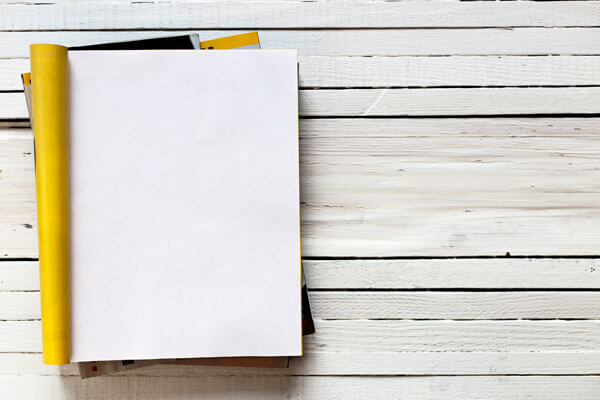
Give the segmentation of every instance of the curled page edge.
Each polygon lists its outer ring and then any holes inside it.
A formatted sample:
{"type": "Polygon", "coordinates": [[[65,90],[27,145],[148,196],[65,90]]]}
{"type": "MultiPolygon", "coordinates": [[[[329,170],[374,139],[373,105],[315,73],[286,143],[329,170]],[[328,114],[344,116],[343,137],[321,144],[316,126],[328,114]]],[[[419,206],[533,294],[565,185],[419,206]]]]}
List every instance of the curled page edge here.
{"type": "Polygon", "coordinates": [[[69,210],[68,103],[68,63],[67,48],[59,45],[45,44],[32,44],[30,48],[31,58],[32,109],[34,122],[33,129],[35,148],[35,163],[39,250],[43,356],[44,363],[54,365],[70,363],[70,300],[69,267],[70,250],[69,243],[69,210]]]}

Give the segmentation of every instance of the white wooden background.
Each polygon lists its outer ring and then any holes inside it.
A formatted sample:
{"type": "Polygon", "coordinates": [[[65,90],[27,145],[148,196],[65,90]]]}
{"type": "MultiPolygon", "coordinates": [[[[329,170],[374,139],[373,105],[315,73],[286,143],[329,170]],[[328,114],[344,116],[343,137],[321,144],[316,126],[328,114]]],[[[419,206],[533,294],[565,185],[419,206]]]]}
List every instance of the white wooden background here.
{"type": "Polygon", "coordinates": [[[0,297],[0,399],[392,399],[596,399],[600,397],[600,214],[600,1],[545,2],[364,1],[121,1],[1,0],[0,5],[0,297]],[[300,56],[302,221],[303,256],[318,333],[305,341],[306,356],[293,361],[290,370],[252,370],[197,367],[151,367],[122,375],[81,381],[74,366],[54,367],[42,365],[32,142],[18,73],[28,70],[28,45],[34,41],[73,45],[198,31],[202,40],[257,29],[264,48],[298,48],[300,56]]]}

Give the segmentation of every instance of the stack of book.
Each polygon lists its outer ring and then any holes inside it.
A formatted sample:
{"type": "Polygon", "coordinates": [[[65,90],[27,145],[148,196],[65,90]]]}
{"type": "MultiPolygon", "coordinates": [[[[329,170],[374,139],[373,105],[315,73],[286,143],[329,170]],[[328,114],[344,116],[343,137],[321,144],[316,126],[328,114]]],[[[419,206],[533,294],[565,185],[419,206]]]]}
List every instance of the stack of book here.
{"type": "Polygon", "coordinates": [[[295,50],[261,50],[257,32],[200,42],[197,34],[67,48],[59,45],[31,45],[31,72],[22,76],[35,142],[36,180],[39,235],[43,348],[45,364],[78,362],[82,379],[159,363],[171,364],[282,368],[289,366],[289,357],[302,355],[302,336],[315,332],[300,262],[297,59],[295,50]]]}

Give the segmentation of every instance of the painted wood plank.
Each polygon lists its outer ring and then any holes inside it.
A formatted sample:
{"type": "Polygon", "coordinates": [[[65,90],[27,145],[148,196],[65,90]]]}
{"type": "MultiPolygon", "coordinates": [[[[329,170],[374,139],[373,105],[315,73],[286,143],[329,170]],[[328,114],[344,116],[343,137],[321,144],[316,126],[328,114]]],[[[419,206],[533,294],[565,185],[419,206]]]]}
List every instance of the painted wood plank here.
{"type": "MultiPolygon", "coordinates": [[[[75,376],[72,367],[56,368],[42,366],[40,354],[25,354],[5,353],[0,355],[0,380],[0,398],[146,398],[162,397],[217,398],[243,397],[248,398],[366,398],[414,397],[419,398],[529,398],[553,399],[573,396],[577,398],[597,398],[600,391],[595,377],[573,377],[569,376],[547,377],[451,377],[446,378],[416,377],[409,378],[389,377],[330,377],[312,376],[308,377],[286,376],[249,377],[248,370],[153,367],[135,372],[138,376],[113,378],[82,382],[75,376]],[[58,374],[71,375],[64,380],[58,374]],[[204,375],[213,375],[218,377],[205,379],[204,375]],[[53,376],[36,377],[32,374],[49,375],[53,376]],[[239,378],[223,377],[238,374],[239,378]]],[[[254,21],[257,25],[272,28],[277,28],[280,23],[292,24],[295,20],[298,27],[303,29],[317,23],[327,27],[354,27],[357,22],[362,27],[378,27],[379,22],[396,28],[400,24],[422,23],[450,27],[455,25],[438,25],[442,20],[446,23],[473,24],[470,26],[489,26],[474,24],[487,21],[500,26],[515,26],[522,21],[527,21],[527,25],[517,26],[572,26],[597,25],[597,2],[584,4],[580,2],[568,4],[523,2],[457,3],[384,3],[366,5],[360,2],[322,2],[308,3],[292,2],[244,4],[244,10],[237,13],[229,8],[231,4],[222,5],[201,3],[187,4],[182,2],[160,3],[132,4],[135,2],[91,2],[80,4],[59,1],[45,6],[33,6],[29,0],[17,4],[0,5],[0,15],[10,18],[0,18],[0,30],[6,21],[13,22],[24,16],[26,23],[44,29],[61,29],[59,24],[73,24],[74,29],[110,29],[120,23],[142,24],[158,28],[166,26],[170,28],[252,28],[241,23],[245,21],[254,21]],[[16,10],[20,15],[5,13],[5,9],[16,10]],[[23,7],[35,8],[35,13],[27,12],[23,7]],[[71,13],[76,8],[87,12],[71,13]],[[186,22],[197,21],[192,24],[175,25],[186,22]]],[[[501,351],[489,351],[486,344],[481,344],[479,339],[474,340],[483,351],[460,351],[418,350],[423,348],[432,349],[422,342],[406,345],[419,351],[397,352],[405,346],[398,329],[378,326],[357,330],[367,335],[354,343],[345,344],[332,340],[327,343],[315,341],[311,344],[317,352],[310,352],[302,360],[292,360],[292,368],[284,371],[251,371],[252,375],[282,374],[291,375],[365,375],[494,374],[600,374],[600,365],[597,350],[589,350],[593,347],[588,345],[565,351],[565,347],[555,342],[569,338],[586,341],[591,334],[589,327],[575,328],[576,333],[556,332],[556,326],[536,328],[536,345],[544,348],[543,352],[507,345],[503,339],[496,340],[496,336],[522,343],[533,342],[534,333],[506,328],[486,330],[494,342],[501,351]],[[384,333],[390,331],[391,349],[364,353],[361,340],[368,341],[375,347],[389,339],[384,333]],[[335,351],[347,345],[352,351],[335,351]]],[[[488,49],[493,54],[597,54],[598,42],[596,33],[588,35],[579,29],[565,30],[517,29],[518,34],[504,33],[496,29],[472,29],[479,36],[469,38],[461,32],[454,34],[452,29],[434,29],[405,34],[395,30],[389,30],[391,39],[414,39],[409,42],[387,42],[385,31],[370,30],[353,32],[341,31],[347,36],[365,33],[355,47],[343,43],[345,39],[342,34],[328,32],[316,38],[309,32],[300,49],[305,59],[313,54],[322,56],[316,69],[303,71],[302,84],[310,83],[312,87],[343,86],[339,82],[353,82],[352,86],[409,86],[410,79],[436,82],[442,74],[432,66],[433,70],[427,70],[428,63],[419,65],[422,76],[396,72],[398,68],[408,68],[400,59],[392,58],[383,62],[361,58],[336,58],[328,56],[345,54],[372,55],[365,52],[388,55],[407,54],[425,54],[428,50],[435,54],[487,54],[488,49]],[[457,42],[453,44],[439,33],[444,32],[457,42]],[[373,38],[385,38],[374,43],[373,38]],[[313,79],[304,81],[304,76],[313,79]],[[322,43],[323,38],[331,40],[322,43]],[[568,44],[567,35],[572,40],[568,44]],[[327,49],[331,45],[336,48],[327,49]]],[[[525,200],[526,207],[535,202],[547,205],[549,196],[556,196],[554,182],[547,176],[552,173],[564,174],[562,164],[558,157],[569,157],[569,163],[579,164],[583,159],[583,165],[568,168],[565,179],[575,174],[575,169],[584,168],[596,158],[597,125],[595,119],[575,124],[549,124],[542,128],[543,133],[538,134],[539,126],[527,122],[510,126],[499,125],[492,119],[483,120],[477,132],[472,124],[463,130],[459,124],[445,124],[446,120],[436,120],[436,126],[424,126],[414,123],[406,132],[392,120],[373,120],[367,129],[357,121],[346,121],[342,130],[329,126],[308,132],[307,126],[315,121],[306,121],[303,130],[303,145],[308,155],[307,162],[313,162],[312,156],[331,158],[324,163],[334,165],[333,158],[362,157],[364,153],[357,152],[355,144],[346,145],[348,140],[369,140],[368,148],[378,157],[405,157],[404,153],[398,151],[400,143],[392,143],[392,149],[385,149],[385,139],[371,143],[371,138],[391,136],[393,142],[399,132],[409,143],[418,139],[410,134],[439,138],[441,134],[455,135],[459,138],[470,136],[485,141],[484,145],[473,149],[484,150],[492,144],[487,136],[496,136],[498,146],[506,146],[504,139],[510,138],[506,153],[518,147],[519,138],[536,137],[550,137],[558,140],[546,146],[537,141],[525,141],[525,147],[536,152],[550,152],[552,147],[555,151],[559,141],[567,141],[569,134],[588,142],[590,151],[586,153],[581,150],[584,146],[566,147],[567,152],[557,151],[563,155],[548,159],[532,158],[545,164],[535,175],[530,164],[526,165],[524,177],[516,176],[516,170],[509,170],[509,177],[499,181],[500,174],[491,174],[491,178],[504,183],[503,187],[509,189],[518,187],[532,177],[536,179],[536,189],[543,185],[547,196],[536,195],[525,200]],[[320,140],[326,136],[346,144],[340,152],[331,157],[333,145],[320,140]]],[[[21,236],[25,247],[35,250],[35,221],[23,222],[21,210],[13,217],[12,211],[17,209],[18,201],[25,205],[27,214],[31,203],[22,203],[23,194],[30,195],[31,180],[19,178],[10,171],[5,175],[0,171],[0,220],[7,221],[10,226],[8,235],[4,235],[0,227],[0,252],[10,246],[13,239],[21,236]],[[2,210],[4,204],[9,206],[2,210]]],[[[586,64],[564,66],[560,64],[549,71],[541,65],[539,81],[535,81],[534,72],[521,74],[517,71],[526,71],[528,67],[508,63],[501,64],[509,73],[516,70],[514,80],[527,79],[525,85],[541,85],[550,77],[559,81],[564,78],[565,85],[575,84],[587,85],[596,83],[573,83],[564,71],[572,70],[577,76],[577,82],[583,82],[587,79],[596,79],[594,74],[595,68],[586,64]]],[[[571,200],[577,211],[593,209],[592,203],[586,200],[598,192],[597,187],[589,183],[597,176],[585,174],[583,180],[574,179],[570,184],[577,189],[581,183],[584,190],[576,193],[567,192],[565,188],[559,188],[557,209],[554,200],[550,201],[550,210],[566,209],[563,205],[571,200]]],[[[581,219],[586,217],[595,222],[598,215],[574,212],[567,217],[556,218],[547,228],[575,232],[570,238],[573,248],[585,233],[591,234],[590,242],[583,242],[583,248],[593,252],[592,241],[597,239],[592,225],[581,225],[581,219]]],[[[536,249],[549,250],[562,250],[562,246],[553,246],[557,237],[550,235],[550,241],[541,246],[538,242],[548,241],[548,233],[544,232],[539,236],[514,222],[518,219],[524,225],[532,222],[531,216],[501,212],[499,219],[504,223],[512,220],[522,241],[529,240],[536,235],[536,249]]],[[[502,82],[500,69],[495,72],[496,63],[488,68],[487,75],[485,69],[477,70],[465,65],[446,63],[456,68],[447,72],[455,83],[470,79],[493,82],[502,82]]],[[[435,227],[442,210],[451,212],[456,204],[456,198],[443,197],[446,204],[440,209],[439,204],[432,201],[427,183],[438,183],[426,179],[417,189],[423,190],[429,211],[433,210],[435,227]]],[[[384,226],[383,230],[392,236],[392,240],[386,244],[397,254],[398,236],[393,233],[399,229],[406,229],[406,224],[388,225],[375,218],[377,224],[384,226]]],[[[468,241],[479,238],[474,248],[490,248],[483,239],[497,244],[496,237],[480,237],[483,231],[469,229],[468,241]]],[[[305,204],[304,208],[326,208],[334,204],[328,196],[318,198],[322,203],[315,203],[315,197],[305,204]]],[[[450,333],[451,337],[458,338],[454,344],[443,343],[442,348],[460,349],[459,340],[470,340],[469,334],[450,333]]],[[[99,34],[95,32],[71,32],[77,35],[135,35],[155,33],[106,32],[99,34]]],[[[396,191],[387,189],[377,181],[375,185],[379,195],[394,196],[396,191]]],[[[463,177],[454,168],[458,161],[442,157],[455,177],[463,177]]],[[[344,299],[333,298],[323,303],[322,315],[339,300],[343,306],[344,299]]],[[[533,221],[550,217],[538,207],[533,209],[533,221]]],[[[435,159],[433,154],[427,151],[432,149],[430,142],[424,141],[427,163],[435,159]]],[[[495,153],[492,157],[495,163],[509,162],[507,155],[495,153]]],[[[282,37],[288,41],[277,39],[282,47],[297,46],[297,41],[282,37]]],[[[442,328],[433,327],[434,333],[426,337],[425,341],[444,334],[442,328]]],[[[1,53],[12,46],[0,33],[1,53]]],[[[523,193],[519,192],[519,204],[510,204],[508,209],[517,211],[523,202],[523,193]]],[[[330,222],[340,217],[333,210],[328,210],[326,221],[330,222]]],[[[458,193],[461,200],[474,201],[473,197],[463,190],[458,193]]],[[[495,193],[500,194],[498,203],[512,203],[513,199],[502,197],[501,187],[495,193]]],[[[442,229],[450,229],[454,232],[462,230],[465,226],[444,225],[442,229]]],[[[18,277],[12,277],[13,284],[31,284],[33,277],[21,283],[18,277]]],[[[448,186],[441,185],[438,195],[447,197],[448,186]]],[[[589,274],[593,283],[593,264],[580,274],[589,274]]],[[[376,310],[360,308],[358,303],[359,311],[374,315],[376,310]]],[[[362,194],[357,202],[355,197],[350,201],[361,207],[363,199],[362,194]]],[[[266,35],[279,35],[278,31],[261,32],[261,38],[266,35]]],[[[3,287],[4,272],[0,268],[0,291],[3,287]]],[[[332,337],[336,329],[322,324],[332,337]]],[[[484,180],[467,180],[462,185],[475,184],[484,180]]],[[[355,312],[349,308],[338,308],[335,312],[355,312]]],[[[3,164],[2,150],[0,150],[0,169],[7,170],[3,164]]],[[[417,328],[409,328],[408,335],[416,336],[417,328]]],[[[477,199],[476,203],[484,209],[488,204],[477,199]]],[[[383,170],[367,170],[369,174],[377,175],[383,170]]],[[[463,243],[457,246],[462,251],[469,247],[463,243]]],[[[359,252],[363,252],[365,243],[360,241],[359,252]]],[[[293,34],[303,35],[305,31],[289,31],[293,34]]],[[[343,253],[357,245],[353,243],[344,249],[343,253]]],[[[389,304],[385,311],[392,312],[393,304],[389,304]]],[[[534,229],[545,225],[533,222],[534,229]]],[[[477,334],[482,335],[483,328],[476,328],[477,334]]],[[[467,272],[475,276],[474,266],[467,272]]],[[[512,306],[503,303],[505,312],[512,306]]],[[[355,231],[349,239],[359,238],[355,231]]],[[[0,73],[0,91],[4,81],[0,73]]],[[[348,179],[348,175],[338,175],[338,178],[348,179]]],[[[56,31],[55,35],[72,35],[56,31]]],[[[302,68],[310,65],[301,60],[302,68]]],[[[506,86],[499,83],[491,83],[487,85],[506,86]]],[[[367,241],[373,240],[373,236],[367,234],[367,241]]],[[[370,243],[366,247],[375,254],[370,243]]],[[[367,224],[374,219],[367,215],[367,224]]],[[[336,277],[329,275],[333,282],[338,281],[336,277]]],[[[591,322],[595,321],[573,321],[568,323],[591,322]]],[[[527,155],[517,151],[519,158],[527,155]]],[[[446,144],[442,140],[438,145],[442,147],[446,144]]],[[[42,31],[41,35],[48,37],[48,33],[42,31]]],[[[25,150],[22,155],[29,161],[25,150]]],[[[314,167],[304,170],[314,172],[314,167]]],[[[315,249],[308,243],[308,250],[315,249]]],[[[513,235],[510,230],[504,235],[513,235]]],[[[374,274],[382,273],[379,268],[374,274]]],[[[460,273],[454,281],[460,280],[460,273]]],[[[332,321],[318,321],[324,324],[332,321]]],[[[334,242],[341,238],[336,235],[334,242]]],[[[382,236],[378,241],[387,240],[382,236]]],[[[350,341],[346,336],[342,341],[350,341]]],[[[469,146],[468,140],[462,143],[469,146]]],[[[364,215],[360,214],[362,224],[364,215]]],[[[549,282],[556,279],[548,277],[549,282]]],[[[217,37],[222,31],[216,31],[217,37]]],[[[0,326],[0,337],[3,331],[0,326]]],[[[449,331],[455,332],[452,326],[449,331]]],[[[475,212],[469,208],[469,213],[475,212]]]]}
{"type": "Polygon", "coordinates": [[[600,396],[600,376],[563,377],[534,376],[486,377],[337,377],[258,377],[254,376],[234,377],[226,379],[210,377],[197,378],[185,377],[105,377],[86,380],[81,380],[77,377],[35,376],[0,376],[0,396],[7,399],[18,398],[23,400],[43,398],[47,400],[92,398],[100,400],[142,399],[232,399],[236,398],[273,400],[278,399],[372,399],[409,398],[418,400],[440,398],[457,399],[508,400],[518,399],[561,400],[565,398],[587,398],[600,396]]]}
{"type": "Polygon", "coordinates": [[[36,291],[32,292],[0,292],[0,307],[3,311],[0,311],[0,320],[37,320],[41,319],[40,304],[40,293],[36,291]]]}
{"type": "MultiPolygon", "coordinates": [[[[595,222],[600,212],[597,206],[600,171],[596,162],[600,148],[595,120],[571,119],[556,124],[548,119],[466,120],[455,121],[426,119],[417,123],[413,120],[379,120],[375,123],[363,120],[303,121],[301,147],[302,218],[303,255],[308,256],[456,256],[489,255],[597,255],[600,235],[595,222]],[[448,127],[436,130],[447,121],[448,127]],[[418,137],[423,132],[430,136],[418,137]]],[[[0,221],[0,257],[37,257],[35,225],[33,162],[30,137],[26,130],[9,130],[6,135],[0,135],[0,185],[7,216],[0,221]]]]}
{"type": "MultiPolygon", "coordinates": [[[[323,375],[464,375],[547,374],[593,374],[600,370],[600,365],[597,352],[503,352],[446,352],[437,350],[429,352],[361,352],[309,353],[301,358],[291,360],[291,370],[294,374],[323,375]]],[[[160,374],[166,374],[167,370],[161,369],[160,374]]],[[[537,332],[543,336],[543,330],[537,332]]]]}
{"type": "Polygon", "coordinates": [[[600,171],[595,163],[600,147],[597,137],[580,140],[576,137],[559,139],[541,138],[502,139],[445,137],[429,140],[412,138],[359,141],[356,147],[345,147],[343,140],[332,141],[330,148],[324,138],[303,142],[301,176],[303,208],[302,212],[303,254],[315,256],[366,256],[471,255],[598,254],[599,233],[595,222],[600,216],[595,200],[599,191],[600,171]],[[488,249],[486,253],[479,252],[474,245],[488,249]],[[365,158],[356,158],[361,153],[370,155],[365,158]]]}
{"type": "Polygon", "coordinates": [[[524,137],[570,137],[585,136],[598,137],[598,118],[530,118],[506,117],[504,118],[454,118],[400,119],[390,118],[368,119],[301,119],[300,124],[300,135],[302,139],[325,138],[337,138],[341,139],[360,138],[407,138],[416,139],[426,137],[509,137],[513,138],[524,137]]]}
{"type": "MultiPolygon", "coordinates": [[[[496,259],[443,259],[421,260],[303,260],[303,268],[309,289],[481,289],[595,289],[600,288],[600,259],[540,259],[498,258],[496,259]]],[[[0,291],[39,291],[39,278],[38,263],[34,261],[15,261],[11,262],[0,262],[0,291]]]]}
{"type": "MultiPolygon", "coordinates": [[[[556,114],[566,113],[577,114],[600,114],[600,87],[562,87],[558,88],[476,88],[384,89],[300,90],[299,106],[301,117],[326,117],[415,116],[452,116],[556,114]]],[[[28,119],[27,108],[23,94],[19,92],[13,93],[0,93],[0,119],[28,119]]]]}
{"type": "MultiPolygon", "coordinates": [[[[502,258],[498,259],[458,259],[426,260],[330,260],[326,261],[308,260],[302,261],[309,289],[355,289],[359,288],[386,289],[475,288],[513,289],[534,288],[584,288],[595,289],[600,288],[600,259],[535,259],[502,258]]],[[[26,289],[38,284],[37,269],[26,274],[36,274],[27,283],[17,286],[26,289]]],[[[12,277],[14,272],[0,275],[12,277]]],[[[14,271],[24,266],[14,266],[14,271]]]]}
{"type": "Polygon", "coordinates": [[[39,291],[39,266],[37,261],[2,261],[0,264],[0,291],[39,291]]]}
{"type": "MultiPolygon", "coordinates": [[[[341,291],[322,292],[318,291],[309,293],[313,318],[332,320],[357,319],[408,319],[431,320],[443,319],[464,320],[531,319],[589,319],[600,318],[600,291],[560,292],[556,291],[514,292],[369,292],[354,291],[350,292],[341,291]]],[[[37,320],[41,318],[39,292],[0,292],[0,320],[37,320]]]]}
{"type": "MultiPolygon", "coordinates": [[[[600,28],[514,28],[512,29],[436,29],[310,30],[271,30],[259,31],[261,46],[266,49],[273,48],[296,48],[301,56],[315,55],[328,56],[348,55],[383,56],[420,55],[568,55],[600,55],[600,28]]],[[[131,40],[180,34],[195,31],[153,31],[70,31],[0,32],[0,58],[16,58],[29,57],[29,44],[34,43],[53,43],[73,46],[103,42],[131,40]]],[[[244,32],[240,30],[199,31],[201,41],[244,32]]]]}
{"type": "MultiPolygon", "coordinates": [[[[429,321],[409,320],[315,320],[316,334],[304,337],[304,353],[335,352],[385,353],[396,352],[517,352],[593,352],[600,356],[600,320],[518,320],[476,321],[433,320],[429,321]]],[[[0,321],[0,352],[41,352],[41,325],[39,321],[0,321]]]]}
{"type": "MultiPolygon", "coordinates": [[[[544,352],[571,351],[576,352],[598,352],[600,320],[564,321],[531,321],[527,320],[511,321],[457,321],[365,320],[332,321],[316,320],[316,334],[306,337],[304,347],[307,352],[354,352],[360,349],[361,352],[467,351],[485,351],[516,352],[533,351],[544,352]]],[[[14,322],[14,324],[28,324],[31,322],[14,322]]]]}
{"type": "Polygon", "coordinates": [[[7,93],[0,93],[0,120],[3,119],[7,120],[14,119],[28,119],[28,112],[23,92],[9,92],[7,93]]]}
{"type": "Polygon", "coordinates": [[[442,86],[493,86],[596,85],[600,82],[600,57],[590,56],[466,56],[432,57],[410,56],[388,57],[375,56],[371,57],[353,56],[304,56],[299,58],[300,70],[300,86],[305,87],[415,87],[442,86]]]}
{"type": "Polygon", "coordinates": [[[463,115],[514,115],[568,113],[600,113],[600,87],[583,87],[581,88],[461,88],[427,89],[382,89],[300,90],[300,115],[305,116],[440,116],[463,115]]]}
{"type": "MultiPolygon", "coordinates": [[[[330,183],[329,195],[319,191],[304,195],[305,202],[302,211],[303,248],[308,256],[426,256],[495,255],[579,255],[584,254],[597,255],[598,232],[594,223],[600,215],[589,198],[597,193],[597,189],[574,189],[572,194],[564,188],[556,192],[531,195],[523,188],[514,188],[519,198],[512,202],[510,192],[498,191],[500,185],[489,187],[499,179],[512,180],[516,172],[513,168],[510,179],[491,172],[489,186],[476,183],[482,176],[471,180],[471,189],[453,182],[443,185],[443,170],[429,164],[423,168],[432,168],[432,172],[416,173],[413,177],[422,181],[404,192],[389,181],[397,180],[388,174],[377,179],[373,177],[355,185],[333,185],[334,176],[312,179],[312,185],[304,184],[307,189],[330,183]],[[427,183],[441,186],[432,192],[417,193],[420,188],[427,187],[427,183]],[[376,198],[377,193],[388,193],[387,198],[376,198]],[[570,199],[574,204],[570,206],[561,204],[563,200],[567,203],[570,199]],[[452,193],[452,189],[457,189],[459,193],[452,193]],[[479,186],[482,192],[475,192],[479,186]],[[448,196],[444,200],[438,196],[448,196]]],[[[538,191],[547,184],[554,187],[546,169],[530,185],[530,191],[538,191]]],[[[395,164],[391,159],[380,160],[400,172],[406,168],[406,163],[395,164]]],[[[378,171],[373,166],[363,164],[365,169],[378,171]]],[[[527,175],[535,173],[529,165],[527,175]]],[[[482,169],[477,175],[486,173],[482,169]]]]}
{"type": "Polygon", "coordinates": [[[14,59],[0,59],[0,91],[8,91],[23,90],[23,87],[20,75],[24,72],[30,71],[30,63],[28,58],[16,58],[14,59]]]}
{"type": "MultiPolygon", "coordinates": [[[[465,320],[478,319],[494,320],[499,319],[521,319],[600,318],[600,292],[464,292],[339,292],[312,292],[309,297],[315,318],[335,320],[346,319],[418,319],[422,320],[443,319],[465,320]]],[[[19,293],[19,297],[12,293],[5,293],[6,297],[13,297],[5,303],[11,311],[6,316],[35,316],[39,299],[30,293],[19,293]]],[[[4,300],[0,296],[0,304],[4,300]]]]}
{"type": "MultiPolygon", "coordinates": [[[[461,56],[439,57],[402,56],[398,57],[326,56],[302,56],[298,59],[300,67],[300,86],[308,88],[348,87],[419,87],[442,86],[519,86],[600,85],[600,56],[461,56]]],[[[0,91],[23,90],[20,74],[29,70],[29,60],[25,58],[0,59],[0,91]]]]}
{"type": "Polygon", "coordinates": [[[37,254],[37,226],[35,191],[35,175],[33,155],[33,141],[30,129],[10,129],[0,131],[0,223],[0,258],[13,257],[30,257],[23,254],[37,254]],[[30,248],[27,252],[19,249],[30,248]]]}
{"type": "Polygon", "coordinates": [[[299,28],[450,27],[511,27],[534,26],[596,26],[600,10],[598,2],[577,1],[567,4],[559,2],[537,3],[522,2],[514,4],[478,2],[465,3],[443,1],[423,2],[404,2],[338,1],[334,2],[318,1],[309,2],[293,1],[245,1],[223,2],[189,1],[147,3],[132,1],[105,1],[83,2],[59,1],[43,4],[30,0],[0,5],[0,13],[4,16],[0,25],[0,30],[34,30],[47,29],[66,30],[89,29],[149,29],[167,26],[174,28],[299,28]]]}
{"type": "MultiPolygon", "coordinates": [[[[597,352],[449,352],[359,352],[328,352],[308,353],[301,357],[291,359],[289,369],[255,369],[224,367],[170,366],[153,366],[127,372],[127,376],[219,376],[224,377],[241,376],[336,375],[376,375],[380,376],[399,375],[452,375],[463,374],[474,375],[539,374],[553,375],[576,374],[598,374],[600,367],[597,352]]],[[[41,353],[0,353],[0,375],[22,375],[79,376],[76,365],[56,366],[43,365],[41,353]]]]}

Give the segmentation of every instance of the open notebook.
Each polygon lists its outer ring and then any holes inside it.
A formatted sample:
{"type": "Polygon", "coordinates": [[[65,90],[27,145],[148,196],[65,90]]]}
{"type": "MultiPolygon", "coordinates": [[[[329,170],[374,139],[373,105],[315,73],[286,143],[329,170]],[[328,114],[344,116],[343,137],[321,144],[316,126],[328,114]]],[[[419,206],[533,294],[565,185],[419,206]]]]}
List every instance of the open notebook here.
{"type": "Polygon", "coordinates": [[[50,363],[95,360],[239,356],[285,356],[301,354],[300,274],[298,178],[298,126],[296,52],[291,50],[194,52],[190,51],[69,51],[59,46],[35,44],[32,48],[32,82],[42,277],[42,311],[45,361],[50,363]],[[71,274],[70,282],[57,272],[63,265],[71,274]]]}

